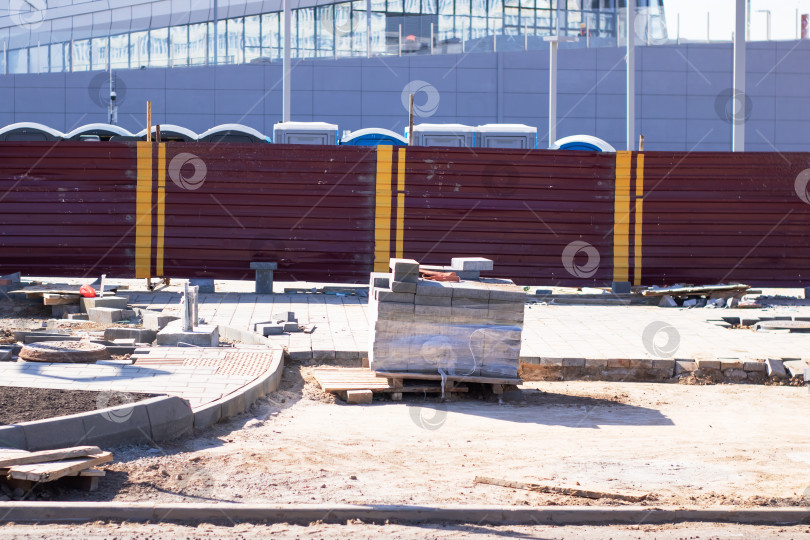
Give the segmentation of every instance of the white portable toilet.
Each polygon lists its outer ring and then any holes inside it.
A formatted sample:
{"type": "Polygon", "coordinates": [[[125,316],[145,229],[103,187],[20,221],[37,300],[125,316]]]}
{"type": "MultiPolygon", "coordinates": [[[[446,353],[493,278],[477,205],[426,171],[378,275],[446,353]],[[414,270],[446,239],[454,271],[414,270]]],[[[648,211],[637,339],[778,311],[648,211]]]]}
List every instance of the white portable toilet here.
{"type": "MultiPolygon", "coordinates": [[[[459,124],[428,124],[424,123],[413,126],[413,146],[434,146],[457,147],[475,147],[475,127],[459,124]]],[[[408,129],[406,126],[405,133],[405,138],[408,139],[408,129]]]]}
{"type": "Polygon", "coordinates": [[[475,147],[490,148],[525,149],[535,149],[537,145],[537,128],[522,124],[487,124],[476,127],[475,147]]]}
{"type": "Polygon", "coordinates": [[[324,122],[279,122],[274,125],[273,138],[273,142],[277,144],[296,144],[319,145],[337,145],[339,141],[338,125],[324,122]]]}

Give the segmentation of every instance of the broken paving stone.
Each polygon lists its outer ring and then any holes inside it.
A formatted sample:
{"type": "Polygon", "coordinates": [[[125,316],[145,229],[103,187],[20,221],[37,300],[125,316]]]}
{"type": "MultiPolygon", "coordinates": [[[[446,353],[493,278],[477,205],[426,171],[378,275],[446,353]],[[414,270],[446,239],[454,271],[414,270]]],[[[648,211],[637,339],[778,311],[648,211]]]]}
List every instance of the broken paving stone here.
{"type": "Polygon", "coordinates": [[[767,375],[770,377],[776,377],[780,379],[785,379],[787,376],[783,361],[778,359],[766,359],[765,363],[767,367],[767,375]]]}
{"type": "Polygon", "coordinates": [[[791,360],[789,361],[784,361],[783,363],[785,369],[791,378],[798,377],[804,377],[805,372],[808,368],[808,365],[802,360],[791,360]]]}
{"type": "Polygon", "coordinates": [[[676,301],[669,295],[663,295],[659,303],[659,307],[678,307],[678,305],[676,301]]]}
{"type": "Polygon", "coordinates": [[[297,332],[301,329],[300,328],[299,324],[296,322],[285,322],[283,325],[283,331],[286,332],[297,332]]]}

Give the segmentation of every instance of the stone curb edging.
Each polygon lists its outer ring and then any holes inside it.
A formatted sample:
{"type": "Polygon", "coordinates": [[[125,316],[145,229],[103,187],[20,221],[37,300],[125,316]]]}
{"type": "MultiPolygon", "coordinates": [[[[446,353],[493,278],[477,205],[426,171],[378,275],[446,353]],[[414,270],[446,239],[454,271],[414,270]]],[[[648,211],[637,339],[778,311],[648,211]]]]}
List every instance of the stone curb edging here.
{"type": "Polygon", "coordinates": [[[0,426],[0,446],[35,451],[62,448],[81,445],[111,446],[146,443],[166,440],[189,433],[193,427],[193,413],[187,401],[175,396],[159,396],[132,403],[70,415],[0,426]]]}
{"type": "Polygon", "coordinates": [[[193,410],[187,400],[174,396],[159,396],[133,403],[70,415],[22,423],[0,426],[0,446],[35,451],[83,445],[110,447],[126,444],[148,444],[174,439],[246,411],[255,401],[278,388],[283,371],[283,350],[273,347],[271,342],[262,336],[224,326],[218,326],[220,335],[249,344],[262,345],[272,349],[274,356],[270,369],[255,380],[228,395],[193,410]]]}
{"type": "Polygon", "coordinates": [[[104,502],[100,503],[66,502],[53,503],[25,502],[0,503],[0,522],[85,522],[101,520],[118,522],[125,521],[188,521],[202,523],[223,519],[252,522],[305,522],[321,521],[333,523],[344,523],[348,520],[412,522],[448,522],[496,525],[509,524],[536,524],[563,525],[652,524],[694,522],[782,525],[810,523],[810,507],[761,508],[747,509],[729,506],[708,508],[660,507],[629,506],[625,507],[561,506],[531,508],[511,506],[475,506],[453,505],[436,507],[395,505],[332,505],[328,504],[294,505],[241,504],[233,503],[209,504],[168,504],[104,502]]]}

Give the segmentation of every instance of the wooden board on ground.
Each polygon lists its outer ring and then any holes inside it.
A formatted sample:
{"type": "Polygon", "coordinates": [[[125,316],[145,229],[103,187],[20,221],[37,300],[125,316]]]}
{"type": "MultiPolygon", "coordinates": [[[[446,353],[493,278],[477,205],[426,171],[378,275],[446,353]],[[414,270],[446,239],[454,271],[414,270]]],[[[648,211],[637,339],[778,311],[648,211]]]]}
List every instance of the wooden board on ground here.
{"type": "Polygon", "coordinates": [[[62,294],[44,293],[42,297],[44,305],[49,306],[78,304],[81,297],[81,294],[62,294]]]}
{"type": "MultiPolygon", "coordinates": [[[[64,295],[80,295],[80,285],[53,284],[51,285],[33,285],[10,291],[9,294],[14,293],[18,294],[23,293],[30,298],[44,297],[45,294],[64,295]]],[[[119,287],[112,287],[105,290],[104,296],[113,296],[119,287]]]]}
{"type": "Polygon", "coordinates": [[[101,452],[81,459],[70,460],[31,464],[27,465],[15,465],[8,468],[7,477],[11,479],[32,481],[39,482],[49,482],[65,476],[72,476],[83,470],[92,468],[100,464],[112,461],[112,454],[109,452],[101,452]]]}
{"type": "MultiPolygon", "coordinates": [[[[466,382],[486,384],[517,385],[522,384],[523,380],[518,378],[494,377],[489,377],[470,375],[447,375],[444,380],[459,382],[466,382]]],[[[376,375],[384,377],[403,379],[426,380],[442,380],[442,376],[437,373],[418,373],[404,372],[376,371],[376,375]]]]}
{"type": "Polygon", "coordinates": [[[722,292],[744,292],[751,288],[749,285],[741,284],[732,284],[728,285],[720,284],[715,285],[699,286],[685,286],[649,289],[641,292],[645,296],[662,296],[664,295],[677,296],[704,295],[722,292]]]}
{"type": "Polygon", "coordinates": [[[510,481],[506,480],[486,477],[475,477],[474,482],[516,489],[521,489],[530,491],[550,493],[557,493],[565,495],[594,499],[600,499],[604,498],[620,500],[632,502],[640,502],[647,498],[648,494],[639,494],[641,495],[613,492],[605,492],[555,486],[550,486],[532,483],[510,481]]]}
{"type": "Polygon", "coordinates": [[[94,446],[82,446],[69,448],[31,452],[20,450],[12,450],[0,449],[0,467],[9,467],[15,465],[22,465],[49,462],[83,457],[93,455],[101,454],[102,450],[98,447],[94,446]]]}
{"type": "MultiPolygon", "coordinates": [[[[375,393],[430,392],[441,392],[441,386],[417,385],[404,385],[401,378],[393,378],[386,375],[379,375],[367,368],[315,368],[313,372],[313,376],[324,391],[329,392],[344,392],[350,390],[370,390],[375,393]]],[[[467,387],[454,387],[449,391],[458,392],[468,392],[467,387]]]]}

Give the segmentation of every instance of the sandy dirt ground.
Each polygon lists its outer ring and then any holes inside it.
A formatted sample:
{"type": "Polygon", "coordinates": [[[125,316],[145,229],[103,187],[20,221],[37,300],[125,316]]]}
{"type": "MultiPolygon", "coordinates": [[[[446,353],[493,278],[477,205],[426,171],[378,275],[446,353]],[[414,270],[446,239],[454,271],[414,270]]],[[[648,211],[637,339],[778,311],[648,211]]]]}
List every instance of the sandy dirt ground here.
{"type": "Polygon", "coordinates": [[[248,413],[190,438],[161,446],[118,448],[99,492],[86,493],[41,486],[32,493],[35,500],[101,500],[172,502],[339,503],[376,504],[613,505],[626,503],[607,499],[593,500],[473,483],[477,475],[566,487],[651,494],[642,504],[777,506],[810,504],[810,444],[805,416],[810,408],[810,395],[806,387],[737,385],[690,386],[671,384],[580,382],[528,383],[517,396],[503,403],[471,398],[449,403],[408,395],[404,402],[379,401],[369,406],[347,405],[321,393],[309,378],[310,367],[287,364],[282,388],[248,413]]]}
{"type": "Polygon", "coordinates": [[[92,523],[81,525],[0,525],[0,540],[43,540],[56,538],[72,540],[133,539],[143,540],[160,538],[214,540],[225,538],[253,539],[276,538],[308,538],[331,539],[360,538],[416,539],[482,538],[559,539],[573,540],[598,539],[624,540],[649,539],[674,540],[697,539],[748,540],[797,539],[810,537],[810,526],[743,526],[732,524],[689,523],[670,525],[573,526],[559,527],[537,526],[503,526],[497,527],[474,525],[434,524],[412,525],[390,524],[367,524],[358,521],[345,524],[314,523],[306,525],[278,524],[263,525],[240,523],[221,525],[207,524],[186,526],[177,524],[92,523]]]}

